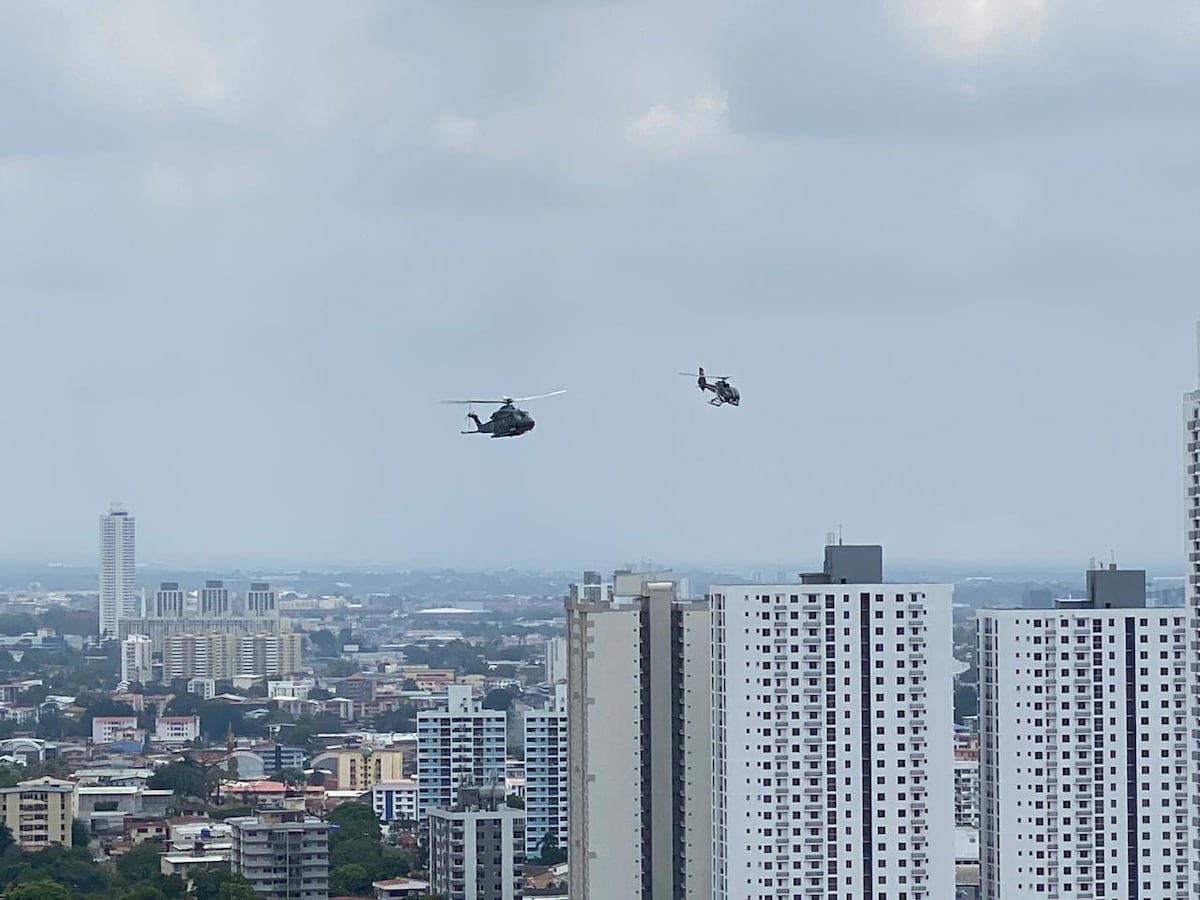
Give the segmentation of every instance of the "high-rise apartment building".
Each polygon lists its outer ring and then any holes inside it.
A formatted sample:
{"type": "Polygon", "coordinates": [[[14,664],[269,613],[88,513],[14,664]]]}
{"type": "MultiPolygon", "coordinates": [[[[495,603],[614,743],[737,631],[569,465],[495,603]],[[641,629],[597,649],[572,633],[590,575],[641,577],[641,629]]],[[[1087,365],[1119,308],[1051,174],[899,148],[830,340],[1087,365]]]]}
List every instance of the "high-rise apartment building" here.
{"type": "Polygon", "coordinates": [[[296,634],[242,634],[218,632],[192,633],[171,633],[163,639],[163,676],[165,680],[202,678],[225,679],[241,675],[265,676],[290,674],[301,668],[302,635],[296,634]]]}
{"type": "Polygon", "coordinates": [[[182,619],[185,614],[185,593],[176,582],[162,582],[156,591],[148,614],[161,619],[182,619]]]}
{"type": "Polygon", "coordinates": [[[827,546],[824,569],[792,584],[713,587],[714,855],[713,897],[724,900],[939,900],[955,896],[954,842],[951,585],[884,584],[880,546],[827,546]]]}
{"type": "Polygon", "coordinates": [[[199,617],[204,618],[222,618],[230,615],[230,593],[222,580],[210,580],[206,581],[205,587],[200,590],[199,599],[199,617]]]}
{"type": "Polygon", "coordinates": [[[266,617],[278,615],[277,602],[277,593],[271,589],[270,584],[262,582],[253,582],[246,595],[246,615],[250,617],[266,617]]]}
{"type": "Polygon", "coordinates": [[[151,680],[152,666],[152,643],[149,637],[142,635],[132,635],[121,641],[121,677],[122,681],[131,683],[135,682],[146,684],[151,680]]]}
{"type": "Polygon", "coordinates": [[[120,504],[113,503],[107,514],[101,516],[99,522],[99,631],[102,639],[117,639],[118,625],[122,618],[137,617],[140,613],[140,599],[135,586],[135,518],[120,504]]]}
{"type": "Polygon", "coordinates": [[[460,790],[458,802],[451,809],[435,809],[428,811],[430,892],[443,900],[515,900],[521,896],[521,878],[525,852],[524,811],[505,807],[502,790],[482,789],[467,785],[460,790]]]}
{"type": "Polygon", "coordinates": [[[234,817],[226,820],[231,827],[232,845],[231,869],[246,878],[257,897],[263,900],[329,900],[328,824],[305,813],[303,798],[286,798],[276,807],[263,807],[253,816],[234,817]]]}
{"type": "Polygon", "coordinates": [[[550,834],[558,848],[568,848],[568,734],[567,687],[565,683],[556,684],[553,700],[544,709],[527,712],[524,719],[526,842],[526,855],[531,858],[539,857],[543,842],[550,834]]]}
{"type": "Polygon", "coordinates": [[[419,712],[417,718],[418,741],[417,764],[419,785],[418,818],[423,818],[430,809],[449,808],[456,802],[458,789],[466,779],[480,785],[504,784],[506,752],[506,715],[503,711],[483,710],[474,698],[471,686],[454,684],[448,687],[448,701],[446,710],[419,712]]]}
{"type": "Polygon", "coordinates": [[[611,592],[573,588],[566,602],[568,629],[568,743],[570,896],[582,900],[624,897],[663,900],[711,898],[712,742],[710,699],[710,618],[708,604],[679,601],[670,572],[649,574],[617,573],[611,592]]]}
{"type": "MultiPolygon", "coordinates": [[[[1190,823],[1193,834],[1200,833],[1200,755],[1200,389],[1184,394],[1185,498],[1186,572],[1185,593],[1188,621],[1191,628],[1188,659],[1189,681],[1189,723],[1193,733],[1190,744],[1191,760],[1190,823]]],[[[1194,840],[1189,860],[1192,898],[1200,898],[1200,842],[1194,840]]],[[[1200,322],[1197,326],[1197,362],[1200,367],[1200,322]]]]}
{"type": "Polygon", "coordinates": [[[151,638],[154,652],[164,652],[166,639],[172,635],[214,633],[249,635],[261,634],[272,635],[285,635],[290,633],[291,625],[289,620],[277,617],[163,618],[149,616],[121,620],[117,633],[122,639],[134,634],[143,634],[151,638]]]}
{"type": "MultiPolygon", "coordinates": [[[[1188,854],[1196,831],[1190,827],[1189,783],[1196,764],[1189,759],[1188,680],[1188,635],[1186,611],[1145,608],[1145,577],[1124,580],[1125,593],[1101,608],[1090,599],[1060,601],[1050,610],[984,610],[979,615],[980,691],[981,887],[984,900],[1019,900],[1042,897],[1165,900],[1188,896],[1193,883],[1188,854]]],[[[1121,580],[1102,574],[1099,578],[1119,587],[1121,580]]]]}

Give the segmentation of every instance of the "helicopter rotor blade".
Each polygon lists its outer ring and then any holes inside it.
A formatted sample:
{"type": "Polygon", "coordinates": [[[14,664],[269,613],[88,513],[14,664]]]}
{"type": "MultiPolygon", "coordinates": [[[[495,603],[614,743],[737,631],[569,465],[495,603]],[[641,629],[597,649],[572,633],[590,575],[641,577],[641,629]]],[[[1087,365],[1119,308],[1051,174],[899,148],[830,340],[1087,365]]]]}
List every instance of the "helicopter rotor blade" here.
{"type": "Polygon", "coordinates": [[[707,373],[702,375],[697,372],[692,373],[677,373],[680,375],[694,378],[703,377],[710,381],[728,380],[732,376],[725,376],[711,375],[707,373]]]}
{"type": "Polygon", "coordinates": [[[525,402],[533,400],[537,400],[564,394],[568,391],[563,389],[539,395],[517,398],[511,398],[506,402],[525,402]]]}
{"type": "Polygon", "coordinates": [[[451,399],[447,400],[437,401],[442,404],[466,405],[481,404],[479,405],[496,404],[503,404],[506,400],[481,400],[477,399],[469,400],[464,400],[451,399]]]}

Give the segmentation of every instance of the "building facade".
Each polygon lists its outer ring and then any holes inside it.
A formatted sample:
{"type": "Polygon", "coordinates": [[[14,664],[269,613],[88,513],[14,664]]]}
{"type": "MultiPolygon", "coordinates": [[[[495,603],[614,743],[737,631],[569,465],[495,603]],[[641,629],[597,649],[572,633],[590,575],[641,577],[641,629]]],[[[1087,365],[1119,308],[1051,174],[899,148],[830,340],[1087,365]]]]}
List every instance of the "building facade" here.
{"type": "Polygon", "coordinates": [[[403,779],[403,752],[398,749],[377,749],[366,746],[359,748],[349,748],[327,751],[314,758],[312,767],[330,771],[336,777],[338,790],[356,790],[364,793],[380,782],[395,782],[403,779]]]}
{"type": "Polygon", "coordinates": [[[567,680],[567,640],[560,637],[547,640],[545,647],[545,682],[552,685],[562,682],[567,680]]]}
{"type": "Polygon", "coordinates": [[[302,635],[293,633],[273,634],[243,634],[219,632],[185,633],[168,634],[163,641],[163,680],[204,678],[225,679],[243,675],[256,676],[286,675],[301,669],[302,635]]]}
{"type": "Polygon", "coordinates": [[[329,900],[328,824],[305,813],[303,799],[282,800],[278,808],[262,808],[254,816],[234,817],[226,821],[231,826],[232,848],[232,870],[246,878],[257,897],[263,900],[329,900]]]}
{"type": "Polygon", "coordinates": [[[977,752],[956,749],[954,763],[954,782],[955,826],[962,828],[979,828],[980,802],[979,779],[980,764],[977,752]]]}
{"type": "Polygon", "coordinates": [[[551,834],[556,845],[564,849],[569,846],[568,809],[568,724],[566,683],[556,684],[553,701],[544,709],[527,712],[524,719],[526,842],[526,857],[539,858],[542,842],[551,834]]]}
{"type": "Polygon", "coordinates": [[[584,900],[623,896],[662,900],[711,898],[712,739],[709,694],[710,615],[707,604],[678,601],[671,573],[616,573],[611,592],[573,588],[566,602],[568,626],[568,819],[570,896],[584,900]]]}
{"type": "Polygon", "coordinates": [[[142,635],[132,635],[121,641],[121,680],[125,682],[146,684],[150,682],[152,673],[152,642],[149,637],[142,635]]]}
{"type": "Polygon", "coordinates": [[[23,850],[39,850],[56,844],[70,848],[72,823],[79,813],[78,789],[75,783],[47,777],[18,783],[15,787],[0,788],[0,816],[7,826],[16,844],[23,850]]]}
{"type": "Polygon", "coordinates": [[[199,593],[199,617],[204,618],[222,618],[227,617],[231,614],[230,601],[230,592],[222,580],[207,580],[205,586],[199,593]]]}
{"type": "Polygon", "coordinates": [[[163,742],[178,743],[185,743],[197,740],[200,735],[200,717],[196,715],[187,715],[185,716],[161,716],[155,720],[154,740],[163,742]]]}
{"type": "Polygon", "coordinates": [[[116,639],[119,635],[119,624],[122,619],[140,616],[140,598],[135,587],[135,560],[136,556],[135,519],[121,504],[112,504],[108,513],[99,518],[99,627],[101,639],[116,639]]]}
{"type": "Polygon", "coordinates": [[[177,582],[162,582],[154,594],[151,606],[146,615],[161,619],[182,619],[185,615],[185,603],[186,593],[182,590],[177,582]]]}
{"type": "Polygon", "coordinates": [[[250,617],[269,617],[278,615],[277,602],[277,595],[268,583],[256,582],[251,584],[246,596],[246,615],[250,617]]]}
{"type": "Polygon", "coordinates": [[[1076,603],[1053,610],[986,610],[979,616],[980,686],[981,895],[987,900],[1042,897],[1176,900],[1194,887],[1188,853],[1196,830],[1190,827],[1189,779],[1196,766],[1189,758],[1187,617],[1185,610],[1151,610],[1143,607],[1091,608],[1076,603]]]}
{"type": "Polygon", "coordinates": [[[504,783],[506,752],[506,714],[501,711],[482,710],[469,685],[449,685],[446,710],[420,712],[417,717],[418,739],[417,764],[419,788],[418,818],[423,818],[430,809],[451,808],[456,801],[458,789],[466,779],[479,784],[504,783]]]}
{"type": "Polygon", "coordinates": [[[201,618],[195,617],[173,618],[159,618],[148,616],[123,620],[119,623],[118,632],[122,639],[136,633],[151,637],[153,653],[164,653],[167,638],[173,635],[218,633],[223,634],[258,634],[269,635],[292,634],[290,624],[287,620],[269,617],[259,618],[238,617],[220,618],[201,618]]]}
{"type": "Polygon", "coordinates": [[[521,896],[521,883],[525,843],[523,811],[506,807],[499,803],[479,803],[468,789],[463,791],[464,800],[451,809],[435,809],[428,811],[430,891],[432,895],[447,900],[515,900],[521,896]]]}
{"type": "Polygon", "coordinates": [[[136,716],[113,716],[107,717],[95,716],[92,721],[92,742],[96,744],[109,744],[138,729],[138,720],[136,716]]]}
{"type": "Polygon", "coordinates": [[[395,781],[378,783],[371,788],[370,801],[373,809],[383,822],[388,823],[395,821],[417,821],[418,783],[414,780],[403,779],[395,781]]]}
{"type": "Polygon", "coordinates": [[[955,895],[952,763],[953,759],[951,586],[883,583],[882,547],[827,546],[824,569],[792,584],[713,587],[714,855],[713,897],[722,900],[938,900],[955,895]]]}

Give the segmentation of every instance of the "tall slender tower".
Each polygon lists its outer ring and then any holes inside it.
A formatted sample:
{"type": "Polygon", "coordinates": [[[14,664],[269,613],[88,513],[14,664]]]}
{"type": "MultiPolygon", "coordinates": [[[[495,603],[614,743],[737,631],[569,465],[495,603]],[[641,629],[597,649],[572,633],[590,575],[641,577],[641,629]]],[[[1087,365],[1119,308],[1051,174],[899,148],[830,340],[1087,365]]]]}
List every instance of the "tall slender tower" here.
{"type": "MultiPolygon", "coordinates": [[[[1200,757],[1200,671],[1200,601],[1200,374],[1198,370],[1197,390],[1184,394],[1186,553],[1186,598],[1191,626],[1191,641],[1188,649],[1189,693],[1189,725],[1191,729],[1191,770],[1190,821],[1192,835],[1200,833],[1200,768],[1195,763],[1200,757]]],[[[1190,843],[1191,897],[1200,899],[1200,846],[1194,838],[1190,843]]],[[[1200,370],[1200,322],[1197,326],[1197,363],[1200,370]]]]}
{"type": "Polygon", "coordinates": [[[139,597],[135,588],[135,520],[121,504],[114,503],[107,514],[100,516],[99,565],[99,629],[102,640],[118,638],[118,625],[122,618],[136,617],[139,613],[139,597]]]}
{"type": "MultiPolygon", "coordinates": [[[[1187,550],[1187,602],[1192,609],[1200,608],[1200,389],[1185,394],[1184,399],[1186,482],[1187,550]]],[[[1198,365],[1200,365],[1200,323],[1197,327],[1198,353],[1198,365]]],[[[1198,372],[1198,388],[1200,388],[1200,372],[1198,372]]]]}
{"type": "Polygon", "coordinates": [[[566,603],[568,626],[568,744],[570,896],[575,900],[635,898],[642,900],[711,900],[712,740],[710,693],[711,617],[707,603],[680,602],[671,573],[617,573],[611,597],[605,597],[594,583],[572,591],[566,603]]]}

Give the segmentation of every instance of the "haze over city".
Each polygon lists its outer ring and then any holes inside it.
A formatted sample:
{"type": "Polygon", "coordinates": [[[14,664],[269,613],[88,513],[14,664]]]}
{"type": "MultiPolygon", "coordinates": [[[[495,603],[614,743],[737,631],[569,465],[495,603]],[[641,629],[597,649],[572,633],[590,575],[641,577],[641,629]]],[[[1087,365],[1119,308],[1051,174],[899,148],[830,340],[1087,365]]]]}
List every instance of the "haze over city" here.
{"type": "Polygon", "coordinates": [[[137,512],[141,561],[566,567],[605,559],[736,564],[809,559],[825,533],[844,523],[848,539],[883,543],[895,560],[1083,565],[1113,548],[1124,565],[1179,568],[1182,555],[1180,393],[1195,387],[1192,246],[1197,225],[1197,19],[1187,4],[909,1],[863,9],[834,4],[475,6],[382,3],[257,5],[12,5],[0,41],[0,89],[8,124],[0,151],[0,379],[4,384],[4,516],[0,537],[5,559],[94,561],[96,516],[117,500],[137,512]],[[564,387],[569,394],[530,404],[538,428],[516,441],[462,436],[460,412],[437,399],[534,394],[564,387]],[[700,366],[735,377],[743,404],[714,410],[679,372],[700,366]]]}

